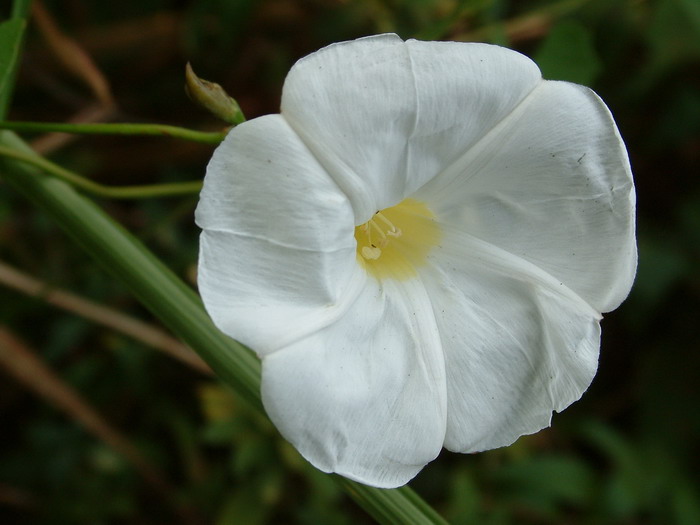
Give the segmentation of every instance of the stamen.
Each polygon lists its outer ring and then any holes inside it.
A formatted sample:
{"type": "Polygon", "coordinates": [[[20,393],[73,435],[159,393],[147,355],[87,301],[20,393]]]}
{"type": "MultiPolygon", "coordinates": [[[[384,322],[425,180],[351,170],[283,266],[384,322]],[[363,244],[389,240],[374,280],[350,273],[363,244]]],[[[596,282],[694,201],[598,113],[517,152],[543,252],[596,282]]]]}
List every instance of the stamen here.
{"type": "Polygon", "coordinates": [[[401,236],[402,232],[381,212],[377,212],[369,221],[359,227],[362,232],[367,236],[367,246],[360,248],[360,253],[364,259],[376,260],[380,257],[383,248],[385,248],[389,241],[388,236],[396,238],[401,236]],[[379,238],[377,242],[373,242],[372,235],[373,230],[379,238]]]}
{"type": "Polygon", "coordinates": [[[409,198],[394,206],[377,211],[364,223],[356,226],[354,233],[356,244],[356,255],[366,272],[379,279],[389,278],[398,279],[407,279],[416,276],[416,268],[426,264],[428,252],[441,242],[441,232],[435,217],[425,204],[409,198]]]}
{"type": "MultiPolygon", "coordinates": [[[[362,228],[365,233],[366,233],[367,237],[367,243],[370,247],[375,248],[377,248],[376,247],[372,240],[372,235],[370,225],[371,221],[369,221],[363,225],[362,228]]],[[[364,253],[363,256],[365,256],[364,253]]],[[[369,257],[364,257],[367,258],[369,257]]]]}
{"type": "Polygon", "coordinates": [[[371,218],[369,222],[368,220],[368,224],[375,229],[381,238],[382,240],[379,245],[385,245],[387,241],[385,232],[381,229],[379,225],[372,219],[371,218]]]}
{"type": "Polygon", "coordinates": [[[378,259],[381,254],[381,250],[375,246],[366,246],[361,249],[361,254],[365,259],[369,259],[374,260],[378,259]]]}
{"type": "Polygon", "coordinates": [[[378,211],[374,216],[381,220],[390,228],[386,233],[386,234],[391,236],[398,237],[402,234],[401,230],[395,227],[393,223],[387,219],[385,215],[378,211]]]}

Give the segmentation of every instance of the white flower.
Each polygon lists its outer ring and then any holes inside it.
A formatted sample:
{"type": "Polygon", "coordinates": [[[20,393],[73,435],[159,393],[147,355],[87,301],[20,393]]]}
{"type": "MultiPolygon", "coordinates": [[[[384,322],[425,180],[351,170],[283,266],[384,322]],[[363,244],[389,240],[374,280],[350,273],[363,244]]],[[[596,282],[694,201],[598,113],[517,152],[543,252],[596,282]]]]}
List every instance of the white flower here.
{"type": "Polygon", "coordinates": [[[285,81],[280,114],[261,117],[237,126],[215,152],[208,169],[196,216],[202,230],[198,285],[208,311],[221,331],[253,348],[263,360],[262,395],[267,412],[282,433],[315,467],[381,488],[404,485],[445,447],[451,451],[474,452],[507,445],[550,424],[552,410],[560,411],[579,398],[591,382],[597,367],[601,313],[615,309],[628,294],[636,268],[633,183],[625,148],[608,109],[591,90],[571,83],[544,81],[536,65],[523,55],[497,46],[472,43],[402,41],[397,35],[382,35],[331,45],[297,62],[285,81]]]}

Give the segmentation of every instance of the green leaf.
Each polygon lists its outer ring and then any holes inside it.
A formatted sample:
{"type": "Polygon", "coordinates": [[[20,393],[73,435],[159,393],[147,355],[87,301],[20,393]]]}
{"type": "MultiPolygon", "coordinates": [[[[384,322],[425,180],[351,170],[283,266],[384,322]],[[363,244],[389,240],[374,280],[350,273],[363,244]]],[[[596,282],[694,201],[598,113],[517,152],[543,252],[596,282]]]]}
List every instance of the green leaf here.
{"type": "Polygon", "coordinates": [[[584,462],[562,455],[549,455],[531,457],[524,460],[504,467],[497,472],[496,477],[515,500],[533,510],[546,515],[556,516],[558,508],[568,505],[584,507],[588,505],[594,482],[594,477],[588,466],[584,462]]]}
{"type": "Polygon", "coordinates": [[[534,59],[542,71],[544,77],[551,80],[564,80],[585,85],[592,85],[601,71],[601,64],[594,47],[591,36],[586,28],[578,22],[571,20],[563,20],[555,25],[534,55],[534,59]]]}
{"type": "Polygon", "coordinates": [[[638,239],[639,257],[639,264],[635,284],[629,299],[629,305],[625,312],[629,317],[630,326],[637,330],[641,330],[649,316],[657,312],[666,298],[672,291],[674,287],[680,285],[687,276],[694,275],[695,269],[691,259],[676,239],[670,238],[667,233],[646,231],[638,239]]]}
{"type": "Polygon", "coordinates": [[[22,43],[22,39],[26,26],[26,21],[20,18],[14,18],[6,21],[0,24],[0,118],[3,118],[8,108],[11,96],[22,43]]]}
{"type": "Polygon", "coordinates": [[[25,31],[31,4],[31,0],[15,0],[12,6],[11,18],[4,22],[0,23],[0,120],[4,119],[8,109],[13,88],[25,31]]]}
{"type": "Polygon", "coordinates": [[[696,0],[661,0],[655,3],[651,26],[646,34],[648,43],[651,50],[651,67],[663,69],[677,64],[694,60],[700,57],[700,3],[696,0]]]}

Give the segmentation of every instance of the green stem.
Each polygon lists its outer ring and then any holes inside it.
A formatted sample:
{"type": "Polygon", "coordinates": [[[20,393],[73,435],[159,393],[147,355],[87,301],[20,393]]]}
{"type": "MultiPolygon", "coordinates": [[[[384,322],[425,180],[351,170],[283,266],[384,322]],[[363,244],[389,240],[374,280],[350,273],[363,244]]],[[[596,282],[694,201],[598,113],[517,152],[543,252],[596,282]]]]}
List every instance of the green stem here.
{"type": "Polygon", "coordinates": [[[110,187],[86,179],[77,174],[62,167],[35,154],[24,153],[8,147],[0,146],[0,155],[27,163],[39,168],[43,171],[67,182],[74,186],[92,194],[103,197],[117,199],[139,199],[198,194],[202,186],[201,181],[147,185],[110,187]]]}
{"type": "Polygon", "coordinates": [[[36,122],[12,122],[0,122],[0,129],[10,130],[20,132],[60,132],[76,134],[97,135],[137,135],[170,137],[202,143],[218,145],[227,134],[224,132],[203,132],[174,126],[157,124],[109,123],[95,123],[83,124],[36,122]]]}
{"type": "Polygon", "coordinates": [[[407,486],[396,489],[378,489],[355,482],[339,476],[334,476],[338,484],[361,506],[380,523],[386,525],[402,524],[421,525],[447,525],[446,521],[431,507],[411,489],[407,486]]]}
{"type": "Polygon", "coordinates": [[[11,18],[16,19],[25,19],[29,16],[29,12],[31,7],[31,0],[16,0],[13,5],[12,13],[11,14],[11,18]]]}
{"type": "MultiPolygon", "coordinates": [[[[136,239],[108,216],[92,202],[79,194],[70,186],[55,178],[42,176],[35,165],[7,158],[0,161],[0,172],[5,180],[50,215],[65,232],[111,274],[124,283],[144,305],[178,336],[199,354],[230,387],[262,412],[260,393],[260,362],[249,349],[222,334],[214,325],[206,313],[198,296],[136,239]]],[[[347,491],[352,498],[380,523],[399,525],[431,524],[442,525],[446,522],[414,492],[408,487],[394,490],[376,489],[334,475],[335,480],[347,491]]],[[[0,145],[7,149],[15,149],[26,155],[36,155],[13,133],[0,131],[0,145]]]]}
{"type": "MultiPolygon", "coordinates": [[[[113,220],[91,201],[57,178],[44,176],[35,165],[7,158],[0,160],[1,177],[54,218],[61,228],[111,274],[124,283],[146,307],[158,317],[177,335],[198,352],[217,374],[241,395],[256,406],[261,407],[259,390],[260,382],[260,363],[250,350],[222,334],[213,324],[203,308],[199,297],[134,237],[113,220]]],[[[38,156],[13,133],[0,131],[0,145],[5,149],[15,149],[27,156],[38,156]]]]}
{"type": "Polygon", "coordinates": [[[0,120],[4,119],[9,106],[14,88],[15,80],[20,59],[20,54],[27,26],[27,20],[31,6],[31,0],[15,0],[13,4],[10,19],[5,21],[0,21],[0,62],[1,66],[0,71],[0,120]]]}

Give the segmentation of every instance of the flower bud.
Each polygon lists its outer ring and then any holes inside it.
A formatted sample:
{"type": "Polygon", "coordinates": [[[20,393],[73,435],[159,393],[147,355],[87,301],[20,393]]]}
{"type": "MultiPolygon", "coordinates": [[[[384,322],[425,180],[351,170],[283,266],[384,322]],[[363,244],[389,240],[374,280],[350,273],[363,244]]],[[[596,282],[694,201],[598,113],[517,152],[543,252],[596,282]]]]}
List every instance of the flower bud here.
{"type": "Polygon", "coordinates": [[[186,79],[185,90],[190,99],[211,113],[229,124],[236,125],[241,123],[246,120],[236,100],[228,95],[220,85],[200,78],[195,74],[190,64],[186,64],[186,79]]]}

